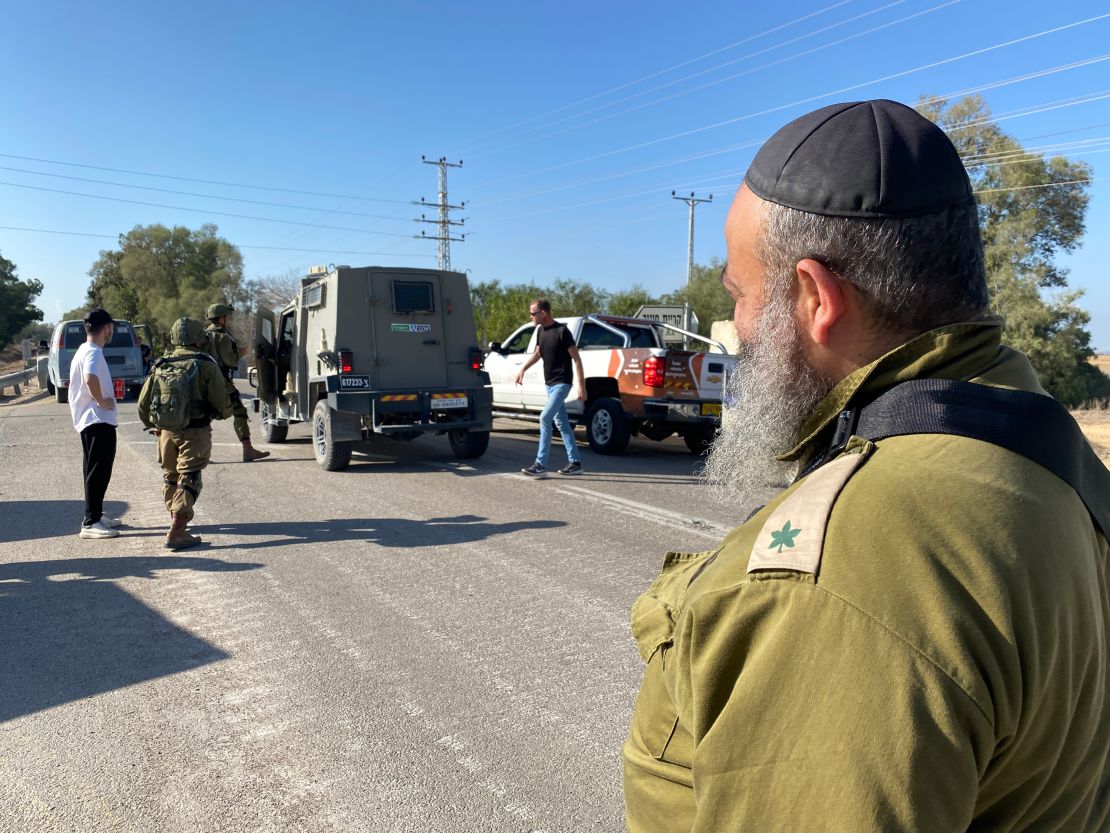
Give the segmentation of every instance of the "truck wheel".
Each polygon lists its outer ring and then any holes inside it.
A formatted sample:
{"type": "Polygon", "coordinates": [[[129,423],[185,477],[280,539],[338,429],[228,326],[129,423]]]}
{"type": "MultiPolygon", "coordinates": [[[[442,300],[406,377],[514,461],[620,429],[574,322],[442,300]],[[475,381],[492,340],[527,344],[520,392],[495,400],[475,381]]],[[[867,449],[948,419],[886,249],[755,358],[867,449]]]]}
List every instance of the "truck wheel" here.
{"type": "Polygon", "coordinates": [[[260,432],[264,440],[269,443],[281,443],[285,441],[288,433],[288,425],[277,424],[271,421],[271,411],[269,406],[265,402],[261,402],[259,410],[260,420],[260,432]]]}
{"type": "Polygon", "coordinates": [[[48,394],[52,396],[56,394],[56,388],[52,381],[51,381],[48,376],[47,387],[48,394]]]}
{"type": "Polygon", "coordinates": [[[58,403],[68,403],[68,387],[56,386],[55,391],[55,398],[58,403]]]}
{"type": "Polygon", "coordinates": [[[601,398],[590,405],[586,421],[587,438],[592,449],[597,453],[609,455],[619,455],[624,453],[630,440],[630,429],[620,401],[613,398],[601,398]]]}
{"type": "Polygon", "coordinates": [[[313,416],[313,445],[316,461],[325,471],[338,471],[346,468],[349,464],[351,458],[353,442],[348,441],[336,441],[332,439],[331,428],[330,409],[326,400],[321,400],[316,405],[313,416]]]}
{"type": "Polygon", "coordinates": [[[488,448],[490,437],[490,431],[471,431],[464,429],[455,429],[447,432],[452,451],[457,458],[464,459],[474,459],[482,456],[488,448]]]}
{"type": "Polygon", "coordinates": [[[693,453],[700,456],[705,454],[709,449],[714,439],[714,433],[709,431],[693,431],[685,434],[683,438],[688,449],[693,453]]]}

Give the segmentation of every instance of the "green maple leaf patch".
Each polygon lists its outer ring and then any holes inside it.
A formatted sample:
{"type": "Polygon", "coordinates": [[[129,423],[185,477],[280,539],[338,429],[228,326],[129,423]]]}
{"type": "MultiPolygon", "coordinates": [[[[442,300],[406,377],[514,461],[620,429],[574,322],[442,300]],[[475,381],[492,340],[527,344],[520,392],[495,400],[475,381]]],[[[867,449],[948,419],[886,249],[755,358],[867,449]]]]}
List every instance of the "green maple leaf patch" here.
{"type": "Polygon", "coordinates": [[[782,529],[771,533],[772,539],[768,548],[773,549],[778,548],[778,553],[782,552],[783,547],[792,548],[795,546],[794,541],[795,537],[803,530],[799,529],[792,529],[789,519],[782,529]]]}

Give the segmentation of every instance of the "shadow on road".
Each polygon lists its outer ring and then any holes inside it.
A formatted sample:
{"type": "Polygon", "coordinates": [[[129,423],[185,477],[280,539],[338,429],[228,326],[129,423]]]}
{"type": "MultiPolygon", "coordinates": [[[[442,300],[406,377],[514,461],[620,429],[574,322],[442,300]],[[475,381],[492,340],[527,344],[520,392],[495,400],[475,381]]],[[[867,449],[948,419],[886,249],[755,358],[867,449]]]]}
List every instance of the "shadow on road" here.
{"type": "MultiPolygon", "coordinates": [[[[48,538],[71,534],[75,536],[79,533],[84,513],[84,503],[80,500],[43,500],[23,501],[0,501],[0,543],[48,538]]],[[[106,500],[104,504],[105,514],[115,517],[123,516],[130,504],[120,501],[106,500]]]]}
{"type": "MultiPolygon", "coordinates": [[[[263,522],[196,527],[194,531],[206,534],[224,534],[239,537],[264,539],[230,544],[226,548],[242,549],[267,548],[293,544],[351,541],[365,541],[385,547],[408,548],[442,546],[479,541],[498,535],[506,535],[521,531],[551,529],[568,525],[564,521],[535,520],[506,523],[491,523],[485,518],[472,514],[423,520],[358,518],[311,521],[263,522]]],[[[209,546],[204,549],[213,550],[225,548],[221,546],[209,546]]]]}
{"type": "Polygon", "coordinates": [[[259,568],[258,564],[183,557],[109,557],[0,564],[0,723],[65,703],[219,661],[230,655],[175,625],[111,582],[125,577],[156,578],[156,573],[169,570],[235,571],[259,568]]]}

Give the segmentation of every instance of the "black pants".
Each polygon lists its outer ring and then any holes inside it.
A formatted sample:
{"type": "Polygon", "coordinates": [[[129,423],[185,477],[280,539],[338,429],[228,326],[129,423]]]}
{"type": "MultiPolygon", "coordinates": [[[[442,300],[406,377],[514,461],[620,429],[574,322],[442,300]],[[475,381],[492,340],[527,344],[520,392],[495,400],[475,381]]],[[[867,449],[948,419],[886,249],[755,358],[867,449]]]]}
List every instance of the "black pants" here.
{"type": "Polygon", "coordinates": [[[103,500],[112,475],[117,443],[116,426],[104,423],[97,423],[86,428],[80,434],[83,452],[83,462],[85,505],[84,525],[88,526],[100,520],[103,514],[103,500]]]}

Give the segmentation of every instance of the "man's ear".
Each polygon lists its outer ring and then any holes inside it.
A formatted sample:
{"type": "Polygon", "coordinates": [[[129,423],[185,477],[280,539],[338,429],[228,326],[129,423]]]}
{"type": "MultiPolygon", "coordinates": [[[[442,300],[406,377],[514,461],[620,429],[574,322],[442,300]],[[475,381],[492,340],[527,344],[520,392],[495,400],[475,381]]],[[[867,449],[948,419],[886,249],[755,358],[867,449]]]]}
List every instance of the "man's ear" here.
{"type": "Polygon", "coordinates": [[[799,326],[806,332],[814,343],[826,347],[830,345],[832,328],[846,314],[848,303],[847,293],[849,285],[824,265],[813,259],[802,259],[796,266],[798,293],[796,308],[799,326]]]}

